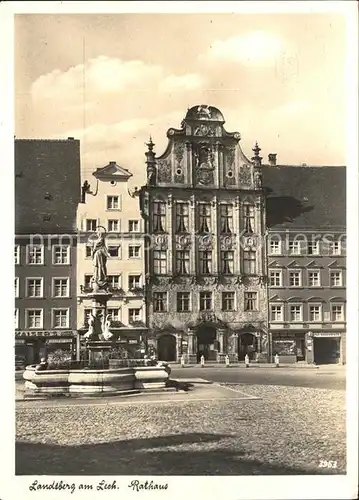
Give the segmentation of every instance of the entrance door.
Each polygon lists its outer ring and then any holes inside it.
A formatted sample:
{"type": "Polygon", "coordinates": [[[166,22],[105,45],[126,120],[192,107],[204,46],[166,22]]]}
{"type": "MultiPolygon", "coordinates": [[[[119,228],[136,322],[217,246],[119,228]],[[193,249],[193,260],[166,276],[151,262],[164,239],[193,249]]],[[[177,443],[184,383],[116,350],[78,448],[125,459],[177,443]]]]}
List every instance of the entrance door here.
{"type": "Polygon", "coordinates": [[[318,337],[314,339],[314,362],[317,364],[331,364],[339,362],[340,354],[340,338],[318,337]]]}
{"type": "Polygon", "coordinates": [[[247,353],[251,361],[254,357],[256,350],[256,338],[254,334],[250,333],[245,333],[238,336],[238,359],[243,361],[247,353]]]}
{"type": "Polygon", "coordinates": [[[213,326],[202,325],[197,328],[197,362],[199,362],[202,355],[206,361],[217,361],[217,351],[216,330],[213,326]]]}
{"type": "Polygon", "coordinates": [[[158,359],[161,361],[176,361],[176,339],[174,335],[168,334],[163,334],[158,340],[158,359]]]}

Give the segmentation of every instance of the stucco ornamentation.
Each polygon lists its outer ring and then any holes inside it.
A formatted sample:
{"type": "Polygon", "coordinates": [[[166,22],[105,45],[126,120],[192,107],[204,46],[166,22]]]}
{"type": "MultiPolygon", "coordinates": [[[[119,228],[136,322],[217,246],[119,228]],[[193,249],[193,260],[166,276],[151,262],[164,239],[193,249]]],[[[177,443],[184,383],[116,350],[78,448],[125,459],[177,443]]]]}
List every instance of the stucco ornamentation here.
{"type": "Polygon", "coordinates": [[[157,181],[160,182],[170,182],[171,180],[171,164],[170,160],[166,159],[162,159],[164,160],[157,160],[157,181]]]}

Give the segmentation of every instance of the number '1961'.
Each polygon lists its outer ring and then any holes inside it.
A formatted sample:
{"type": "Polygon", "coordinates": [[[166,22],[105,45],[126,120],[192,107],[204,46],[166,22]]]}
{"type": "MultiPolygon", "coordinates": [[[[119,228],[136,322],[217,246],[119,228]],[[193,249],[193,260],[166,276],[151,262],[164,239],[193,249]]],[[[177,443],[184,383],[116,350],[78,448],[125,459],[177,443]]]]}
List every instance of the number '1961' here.
{"type": "Polygon", "coordinates": [[[320,460],[319,467],[322,468],[337,468],[337,461],[332,461],[320,460]]]}

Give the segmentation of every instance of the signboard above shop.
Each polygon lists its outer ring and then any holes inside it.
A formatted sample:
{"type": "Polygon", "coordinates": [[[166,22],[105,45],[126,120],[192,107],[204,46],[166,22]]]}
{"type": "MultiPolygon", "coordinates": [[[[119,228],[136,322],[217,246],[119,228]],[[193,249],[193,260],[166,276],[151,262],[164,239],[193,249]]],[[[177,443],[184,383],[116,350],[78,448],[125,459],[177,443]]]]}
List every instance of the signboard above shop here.
{"type": "Polygon", "coordinates": [[[15,338],[33,338],[56,337],[66,337],[71,338],[76,336],[76,332],[71,330],[52,330],[48,331],[40,330],[28,330],[26,331],[15,331],[15,338]]]}
{"type": "Polygon", "coordinates": [[[341,337],[341,332],[313,332],[313,337],[341,337]]]}

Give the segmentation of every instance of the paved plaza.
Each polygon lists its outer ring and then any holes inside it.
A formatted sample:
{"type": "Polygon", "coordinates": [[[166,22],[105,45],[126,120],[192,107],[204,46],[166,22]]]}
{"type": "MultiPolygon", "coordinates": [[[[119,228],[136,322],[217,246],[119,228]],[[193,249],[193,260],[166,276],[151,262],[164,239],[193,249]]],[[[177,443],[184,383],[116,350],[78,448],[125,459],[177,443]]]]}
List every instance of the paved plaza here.
{"type": "MultiPolygon", "coordinates": [[[[126,397],[24,401],[18,400],[16,404],[16,474],[77,475],[131,475],[135,469],[140,475],[195,475],[342,474],[346,472],[345,413],[345,391],[338,381],[344,380],[344,370],[327,372],[311,371],[298,375],[297,386],[281,385],[280,379],[274,386],[259,382],[254,374],[255,383],[224,380],[225,376],[240,380],[241,374],[233,370],[226,370],[196,369],[196,376],[184,369],[180,376],[196,383],[190,392],[174,392],[126,397]],[[333,469],[320,467],[321,461],[333,461],[337,466],[333,469]],[[323,379],[331,380],[332,388],[320,388],[323,379]]],[[[267,370],[262,370],[262,378],[267,382],[267,370]]],[[[179,370],[174,369],[176,379],[179,370]]]]}

